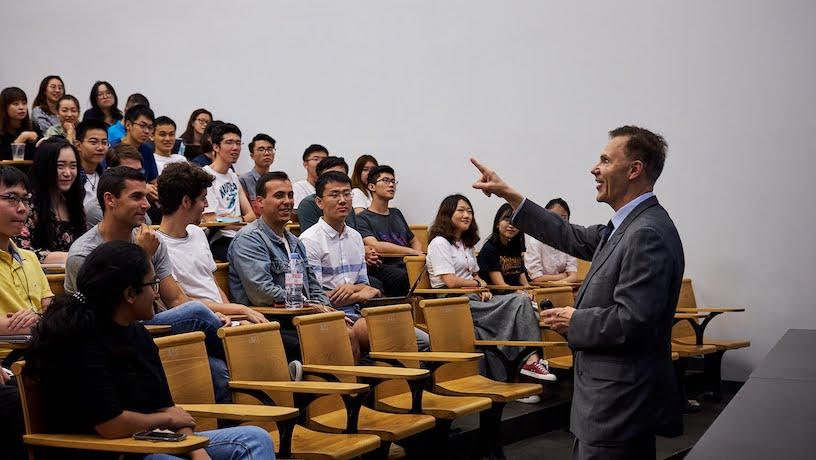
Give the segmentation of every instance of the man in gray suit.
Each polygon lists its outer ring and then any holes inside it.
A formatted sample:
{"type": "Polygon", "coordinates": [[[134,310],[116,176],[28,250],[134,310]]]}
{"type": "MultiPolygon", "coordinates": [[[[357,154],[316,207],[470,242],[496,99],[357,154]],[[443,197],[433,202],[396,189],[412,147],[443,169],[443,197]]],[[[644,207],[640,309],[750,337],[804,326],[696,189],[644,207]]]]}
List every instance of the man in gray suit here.
{"type": "Polygon", "coordinates": [[[565,335],[574,354],[574,390],[570,427],[576,438],[573,447],[573,459],[655,459],[655,434],[678,434],[682,427],[681,406],[671,361],[671,330],[684,268],[683,247],[674,224],[653,193],[653,187],[663,168],[667,146],[663,138],[643,128],[624,126],[610,132],[610,139],[591,171],[597,182],[597,201],[609,204],[615,212],[609,224],[584,227],[568,223],[555,214],[540,207],[507,184],[491,169],[472,159],[482,176],[473,186],[489,195],[495,194],[507,200],[515,208],[512,224],[535,238],[566,253],[592,262],[591,268],[577,295],[575,307],[552,308],[541,313],[542,319],[547,326],[565,335]]]}

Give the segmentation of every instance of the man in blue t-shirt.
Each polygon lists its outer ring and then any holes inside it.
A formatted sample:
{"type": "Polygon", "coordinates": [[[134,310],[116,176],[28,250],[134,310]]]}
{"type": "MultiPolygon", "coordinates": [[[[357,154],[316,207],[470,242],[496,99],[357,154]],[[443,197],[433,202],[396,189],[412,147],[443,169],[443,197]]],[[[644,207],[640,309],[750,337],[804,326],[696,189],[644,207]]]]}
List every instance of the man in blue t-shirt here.
{"type": "Polygon", "coordinates": [[[154,123],[155,117],[153,112],[148,106],[141,104],[137,104],[127,109],[124,118],[124,122],[126,133],[124,137],[118,141],[110,141],[110,147],[114,147],[120,143],[128,144],[138,149],[142,157],[142,168],[148,182],[149,188],[148,193],[155,196],[156,190],[155,183],[158,176],[158,169],[155,160],[152,144],[148,142],[154,129],[154,123]]]}

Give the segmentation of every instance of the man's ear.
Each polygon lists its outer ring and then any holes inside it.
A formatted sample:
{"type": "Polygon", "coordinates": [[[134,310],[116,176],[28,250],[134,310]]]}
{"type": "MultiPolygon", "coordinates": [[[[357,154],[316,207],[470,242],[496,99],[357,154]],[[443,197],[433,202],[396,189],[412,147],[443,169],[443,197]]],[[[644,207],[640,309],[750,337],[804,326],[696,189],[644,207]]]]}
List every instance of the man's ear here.
{"type": "Polygon", "coordinates": [[[111,207],[111,208],[115,207],[115,203],[116,197],[110,192],[105,192],[103,195],[103,201],[105,205],[105,207],[111,207]]]}
{"type": "Polygon", "coordinates": [[[372,194],[374,193],[376,186],[376,184],[372,183],[367,183],[366,186],[367,190],[372,194]]]}
{"type": "Polygon", "coordinates": [[[315,198],[315,202],[318,207],[322,210],[324,209],[323,204],[324,206],[323,199],[320,197],[316,196],[315,198]]]}
{"type": "Polygon", "coordinates": [[[645,166],[641,160],[633,160],[629,166],[629,172],[628,176],[629,180],[635,180],[644,175],[645,173],[645,166]]]}
{"type": "Polygon", "coordinates": [[[135,303],[136,295],[135,289],[130,286],[125,289],[123,296],[123,300],[131,304],[135,303]]]}
{"type": "Polygon", "coordinates": [[[190,209],[192,207],[192,203],[193,203],[190,197],[186,195],[184,196],[183,196],[181,204],[182,208],[186,209],[190,209]]]}

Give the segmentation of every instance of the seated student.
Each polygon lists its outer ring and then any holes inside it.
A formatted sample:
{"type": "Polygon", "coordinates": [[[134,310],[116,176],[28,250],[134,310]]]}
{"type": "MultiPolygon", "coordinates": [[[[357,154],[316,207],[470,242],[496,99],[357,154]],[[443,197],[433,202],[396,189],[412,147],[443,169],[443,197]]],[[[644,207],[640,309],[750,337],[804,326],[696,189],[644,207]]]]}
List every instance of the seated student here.
{"type": "Polygon", "coordinates": [[[343,172],[330,171],[319,175],[316,184],[316,202],[323,212],[323,216],[319,218],[318,223],[301,233],[300,239],[306,249],[307,260],[315,274],[316,284],[322,287],[333,308],[343,311],[348,319],[354,323],[353,330],[362,349],[368,349],[368,336],[365,321],[361,316],[360,303],[381,295],[379,290],[370,286],[366,270],[365,251],[362,239],[358,232],[344,223],[348,215],[354,213],[351,209],[351,181],[343,172]]]}
{"type": "Polygon", "coordinates": [[[83,202],[86,214],[91,214],[95,208],[101,217],[101,212],[96,195],[97,185],[105,167],[105,161],[109,146],[107,138],[107,128],[103,121],[92,119],[78,123],[76,131],[76,140],[75,144],[79,152],[80,159],[79,180],[85,191],[83,202]]]}
{"type": "Polygon", "coordinates": [[[200,146],[201,153],[190,161],[202,167],[212,164],[214,157],[213,147],[211,137],[214,130],[225,123],[219,120],[216,120],[209,123],[205,129],[202,138],[202,142],[200,146]]]}
{"type": "Polygon", "coordinates": [[[22,232],[15,240],[19,247],[33,251],[41,263],[65,263],[70,245],[87,230],[83,202],[84,190],[78,179],[79,154],[74,146],[62,138],[52,138],[45,141],[38,147],[30,173],[32,196],[32,205],[22,232]]]}
{"type": "MultiPolygon", "coordinates": [[[[256,217],[246,196],[241,187],[239,179],[232,167],[239,159],[241,147],[241,132],[238,127],[230,123],[224,123],[216,128],[212,134],[212,143],[214,155],[213,163],[202,168],[216,179],[207,191],[207,206],[204,212],[204,220],[212,222],[218,220],[237,222],[252,222],[256,217]]],[[[222,261],[226,260],[227,249],[237,231],[233,228],[226,227],[217,231],[210,241],[213,258],[222,261]]]]}
{"type": "Polygon", "coordinates": [[[172,152],[175,144],[176,123],[170,118],[165,116],[161,116],[155,119],[154,138],[154,159],[156,163],[158,174],[161,175],[162,171],[168,164],[176,162],[182,162],[186,163],[187,159],[183,156],[172,152]]]}
{"type": "MultiPolygon", "coordinates": [[[[142,158],[140,153],[132,146],[125,144],[120,144],[109,150],[106,156],[106,163],[109,168],[123,166],[143,172],[141,166],[142,158]]],[[[145,217],[145,224],[152,225],[152,219],[151,214],[158,217],[159,223],[161,219],[161,212],[153,209],[157,202],[158,195],[156,189],[156,185],[147,183],[147,198],[151,207],[145,217]]],[[[102,211],[97,198],[95,206],[86,206],[86,220],[88,228],[92,227],[102,221],[102,211]]]]}
{"type": "Polygon", "coordinates": [[[160,200],[164,215],[157,234],[167,247],[171,263],[173,275],[178,284],[191,299],[200,301],[216,312],[228,315],[246,315],[252,323],[268,322],[263,315],[244,305],[230,303],[228,297],[215,282],[216,265],[210,250],[206,234],[198,225],[206,205],[206,193],[215,178],[202,169],[185,161],[167,166],[159,177],[158,184],[160,200]]]}
{"type": "MultiPolygon", "coordinates": [[[[296,210],[300,227],[300,231],[303,232],[316,224],[323,213],[321,209],[316,203],[316,196],[314,192],[301,200],[300,205],[296,210]]],[[[322,159],[317,165],[315,169],[317,177],[327,172],[334,171],[347,175],[348,173],[348,165],[342,157],[329,156],[322,159]]],[[[346,224],[352,228],[356,228],[357,222],[355,213],[351,213],[346,218],[346,224]]]]}
{"type": "Polygon", "coordinates": [[[77,274],[88,254],[98,246],[107,241],[132,241],[143,247],[151,256],[159,283],[158,292],[163,305],[161,309],[148,324],[171,325],[172,334],[200,330],[205,333],[208,353],[212,358],[210,362],[217,401],[227,401],[231,398],[228,389],[224,350],[216,330],[229,321],[225,316],[214,312],[201,303],[189,299],[173,278],[172,267],[167,247],[150,227],[144,224],[145,216],[149,206],[144,175],[138,170],[124,166],[107,169],[100,180],[97,196],[104,211],[102,220],[71,245],[65,268],[65,289],[69,294],[77,291],[77,274]]]}
{"type": "Polygon", "coordinates": [[[254,163],[254,167],[249,171],[240,176],[240,183],[249,201],[254,201],[256,197],[255,191],[258,180],[262,174],[267,173],[275,158],[275,146],[276,142],[271,136],[261,133],[255,135],[249,145],[250,156],[254,163]]]}
{"type": "MultiPolygon", "coordinates": [[[[400,210],[388,207],[389,202],[394,198],[397,182],[394,171],[390,166],[382,165],[374,168],[367,175],[367,186],[371,195],[371,206],[357,216],[359,224],[357,228],[363,238],[365,244],[380,253],[388,253],[404,255],[422,255],[422,245],[412,232],[400,210]]],[[[387,296],[405,296],[409,289],[407,270],[401,258],[383,259],[383,263],[369,267],[370,274],[376,277],[383,283],[387,296]]]]}
{"type": "Polygon", "coordinates": [[[47,129],[44,134],[44,138],[59,136],[63,137],[73,144],[76,140],[76,125],[78,125],[80,108],[79,102],[73,95],[64,95],[58,100],[57,105],[58,122],[47,129]]]}
{"type": "MultiPolygon", "coordinates": [[[[567,283],[578,281],[577,259],[545,244],[527,235],[525,239],[526,250],[524,254],[524,261],[532,281],[537,282],[545,281],[567,283]]],[[[557,214],[568,223],[570,216],[569,205],[562,198],[555,198],[547,203],[545,208],[557,214]]]]}
{"type": "MultiPolygon", "coordinates": [[[[478,276],[479,269],[472,249],[479,240],[478,231],[470,201],[462,195],[451,195],[444,199],[429,230],[429,244],[426,262],[432,287],[443,288],[485,287],[487,283],[478,276]]],[[[540,340],[539,317],[528,296],[521,293],[494,296],[488,291],[470,295],[470,306],[477,338],[491,340],[540,340]]],[[[555,376],[549,373],[536,352],[527,357],[520,374],[537,379],[555,381],[555,376]]],[[[487,359],[488,373],[497,378],[505,377],[503,367],[493,354],[488,354],[487,359]]],[[[513,360],[520,351],[518,347],[500,347],[507,357],[513,360]]]]}
{"type": "Polygon", "coordinates": [[[39,132],[44,133],[52,126],[59,125],[58,112],[58,100],[65,95],[65,90],[64,83],[60,76],[55,75],[51,75],[46,77],[41,81],[37,95],[32,104],[32,110],[31,115],[33,124],[39,132]]]}
{"type": "MultiPolygon", "coordinates": [[[[108,134],[109,142],[116,145],[126,134],[126,129],[121,119],[120,119],[108,128],[108,134]]],[[[139,93],[134,93],[128,97],[124,108],[125,112],[130,108],[136,105],[143,105],[150,108],[150,104],[147,98],[143,95],[139,93]]]]}
{"type": "Polygon", "coordinates": [[[123,118],[122,112],[118,107],[118,97],[112,85],[105,81],[97,81],[92,87],[90,97],[91,108],[85,111],[83,115],[83,121],[92,120],[98,120],[104,122],[107,128],[123,118]]]}
{"type": "Polygon", "coordinates": [[[109,143],[112,148],[122,143],[136,148],[142,156],[142,168],[144,171],[148,182],[154,184],[158,174],[152,146],[148,142],[154,131],[154,125],[155,117],[153,112],[148,106],[141,104],[137,104],[127,109],[125,113],[124,122],[126,133],[121,139],[115,141],[109,139],[109,143]]]}
{"type": "Polygon", "coordinates": [[[480,270],[479,276],[490,284],[497,285],[529,286],[525,270],[523,255],[525,249],[524,244],[524,235],[510,223],[513,211],[509,203],[504,203],[498,210],[494,218],[492,233],[480,250],[477,260],[480,270]]]}
{"type": "MultiPolygon", "coordinates": [[[[42,417],[48,431],[65,433],[96,434],[104,438],[128,438],[139,432],[162,428],[193,436],[196,423],[193,416],[174,404],[156,345],[142,323],[153,319],[153,301],[157,298],[160,282],[144,248],[125,241],[111,241],[100,245],[88,254],[76,277],[76,293],[61,295],[46,312],[35,331],[31,346],[25,353],[26,371],[40,382],[43,400],[42,417]]],[[[270,434],[258,427],[240,426],[197,433],[210,439],[208,446],[184,458],[243,459],[275,458],[270,434]]],[[[60,450],[58,458],[95,458],[92,453],[60,450]]],[[[143,459],[173,459],[182,457],[152,454],[143,459]]]]}
{"type": "Polygon", "coordinates": [[[212,113],[205,109],[201,108],[193,111],[190,116],[185,130],[180,137],[180,144],[179,154],[183,154],[187,159],[191,161],[202,153],[201,146],[203,142],[203,135],[206,128],[213,120],[212,113]]]}
{"type": "Polygon", "coordinates": [[[11,144],[25,144],[25,150],[24,159],[31,160],[34,154],[36,143],[40,136],[33,125],[29,116],[26,93],[18,87],[9,87],[0,91],[0,160],[13,160],[11,144]]]}
{"type": "Polygon", "coordinates": [[[370,155],[362,155],[356,160],[351,178],[353,187],[352,192],[353,196],[352,203],[355,213],[359,214],[371,205],[371,194],[367,187],[369,171],[379,165],[376,159],[370,155]]]}
{"type": "Polygon", "coordinates": [[[9,334],[27,334],[32,326],[39,320],[38,313],[47,307],[53,296],[47,279],[34,252],[18,248],[11,240],[20,234],[24,227],[26,217],[32,204],[25,175],[15,167],[0,166],[0,269],[0,323],[0,327],[9,334]]]}
{"type": "Polygon", "coordinates": [[[307,178],[303,180],[298,181],[293,184],[294,198],[294,207],[297,209],[301,200],[306,197],[315,193],[315,183],[318,175],[316,171],[316,167],[321,160],[329,155],[328,151],[324,146],[317,144],[313,144],[306,148],[302,156],[303,162],[303,166],[307,173],[307,178]]]}

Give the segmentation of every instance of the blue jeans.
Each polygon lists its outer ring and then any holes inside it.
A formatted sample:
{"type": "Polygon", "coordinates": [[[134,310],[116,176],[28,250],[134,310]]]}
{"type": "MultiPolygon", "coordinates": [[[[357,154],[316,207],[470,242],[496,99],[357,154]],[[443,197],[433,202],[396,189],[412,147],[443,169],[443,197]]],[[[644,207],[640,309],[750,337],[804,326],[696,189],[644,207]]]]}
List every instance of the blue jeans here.
{"type": "MultiPolygon", "coordinates": [[[[271,436],[263,429],[253,426],[237,426],[239,427],[228,428],[203,432],[195,434],[209,438],[210,442],[205,449],[213,460],[262,460],[275,459],[274,447],[271,436]]],[[[144,457],[144,460],[170,460],[184,458],[165,454],[151,454],[144,457]]]]}
{"type": "Polygon", "coordinates": [[[197,331],[202,331],[205,335],[205,345],[207,349],[216,402],[221,403],[231,402],[231,395],[228,384],[229,376],[223,346],[217,335],[217,331],[222,325],[216,314],[202,303],[197,301],[190,301],[157,314],[150,320],[142,322],[149,325],[171,325],[171,333],[176,334],[197,331]]]}

